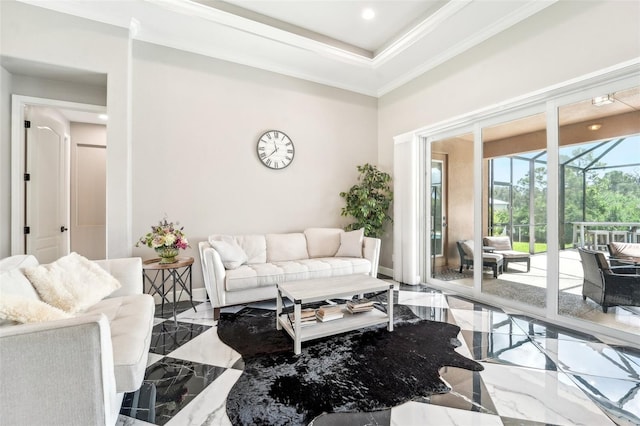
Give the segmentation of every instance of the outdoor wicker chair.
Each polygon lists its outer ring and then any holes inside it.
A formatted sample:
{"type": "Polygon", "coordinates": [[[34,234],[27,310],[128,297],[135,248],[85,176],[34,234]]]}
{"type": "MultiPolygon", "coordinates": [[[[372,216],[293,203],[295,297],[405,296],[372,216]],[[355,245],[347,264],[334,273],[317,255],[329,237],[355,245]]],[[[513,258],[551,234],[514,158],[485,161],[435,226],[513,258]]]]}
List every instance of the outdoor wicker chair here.
{"type": "Polygon", "coordinates": [[[588,297],[602,306],[603,313],[607,313],[609,306],[640,306],[640,278],[635,267],[631,266],[622,266],[614,267],[610,266],[603,253],[579,248],[578,249],[582,262],[584,277],[582,294],[584,301],[588,297]]]}

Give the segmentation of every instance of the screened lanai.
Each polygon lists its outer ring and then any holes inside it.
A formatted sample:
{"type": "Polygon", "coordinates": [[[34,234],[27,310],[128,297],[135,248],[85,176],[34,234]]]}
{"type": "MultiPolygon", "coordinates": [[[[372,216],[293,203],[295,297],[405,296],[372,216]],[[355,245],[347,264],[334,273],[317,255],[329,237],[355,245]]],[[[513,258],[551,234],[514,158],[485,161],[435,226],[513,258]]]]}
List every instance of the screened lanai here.
{"type": "MultiPolygon", "coordinates": [[[[560,238],[559,244],[561,249],[589,245],[595,248],[603,248],[606,242],[614,240],[629,242],[637,241],[638,222],[640,222],[640,157],[640,135],[636,135],[564,146],[559,148],[559,216],[560,238]],[[593,231],[609,231],[608,236],[595,241],[593,231]]],[[[532,253],[546,252],[546,184],[544,177],[547,171],[547,151],[537,151],[509,156],[494,158],[489,161],[489,176],[488,235],[510,235],[515,250],[532,253]]]]}

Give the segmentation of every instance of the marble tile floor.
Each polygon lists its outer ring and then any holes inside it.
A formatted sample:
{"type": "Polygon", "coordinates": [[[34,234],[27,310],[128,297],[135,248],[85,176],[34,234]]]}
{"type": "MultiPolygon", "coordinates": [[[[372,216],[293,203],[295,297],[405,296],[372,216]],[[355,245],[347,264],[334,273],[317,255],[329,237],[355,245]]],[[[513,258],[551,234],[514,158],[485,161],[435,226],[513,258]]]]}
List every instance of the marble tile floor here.
{"type": "MultiPolygon", "coordinates": [[[[370,413],[337,413],[321,415],[313,421],[313,426],[366,425],[404,426],[415,425],[634,425],[640,424],[640,350],[605,343],[592,336],[564,329],[525,316],[509,314],[498,308],[478,303],[423,286],[396,285],[395,303],[406,305],[422,318],[456,324],[460,327],[458,352],[481,363],[485,370],[478,372],[448,367],[441,368],[441,377],[453,389],[446,394],[428,396],[385,411],[370,413]]],[[[212,425],[230,425],[225,410],[226,396],[242,372],[242,357],[218,339],[212,308],[207,303],[198,304],[196,313],[187,301],[177,305],[178,314],[174,321],[171,310],[156,318],[145,383],[139,392],[126,395],[118,426],[166,425],[171,426],[212,425]]],[[[274,308],[275,304],[270,301],[260,304],[266,308],[274,308]]]]}

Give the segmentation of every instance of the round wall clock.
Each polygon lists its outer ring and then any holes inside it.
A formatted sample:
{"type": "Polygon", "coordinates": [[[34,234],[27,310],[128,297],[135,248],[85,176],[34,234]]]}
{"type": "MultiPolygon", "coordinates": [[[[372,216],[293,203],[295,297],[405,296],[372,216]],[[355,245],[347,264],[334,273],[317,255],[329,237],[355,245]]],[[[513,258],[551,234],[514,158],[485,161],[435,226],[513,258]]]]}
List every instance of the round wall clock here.
{"type": "Polygon", "coordinates": [[[266,167],[273,169],[283,169],[290,165],[293,160],[295,152],[294,146],[292,140],[284,133],[278,130],[269,130],[260,136],[257,145],[257,153],[260,160],[266,167]]]}

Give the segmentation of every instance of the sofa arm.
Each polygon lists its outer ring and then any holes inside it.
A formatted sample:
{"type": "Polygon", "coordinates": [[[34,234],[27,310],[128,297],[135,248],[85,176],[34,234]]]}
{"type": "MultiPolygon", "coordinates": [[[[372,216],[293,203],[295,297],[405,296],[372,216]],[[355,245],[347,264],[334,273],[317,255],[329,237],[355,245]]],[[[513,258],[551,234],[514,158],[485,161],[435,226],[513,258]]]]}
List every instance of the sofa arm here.
{"type": "Polygon", "coordinates": [[[43,323],[6,326],[0,330],[0,425],[115,425],[120,399],[117,395],[113,365],[113,358],[109,324],[105,315],[99,314],[43,323]]]}
{"type": "Polygon", "coordinates": [[[142,259],[137,257],[101,260],[96,261],[97,264],[116,278],[120,282],[122,287],[107,297],[117,297],[138,294],[143,294],[142,259]]]}
{"type": "Polygon", "coordinates": [[[364,240],[364,248],[363,246],[364,257],[371,262],[372,266],[370,274],[373,278],[377,277],[381,245],[381,241],[379,238],[365,237],[364,240]]]}
{"type": "Polygon", "coordinates": [[[200,242],[199,247],[204,284],[212,306],[214,308],[225,306],[224,284],[225,282],[226,272],[219,254],[208,242],[200,242]]]}

